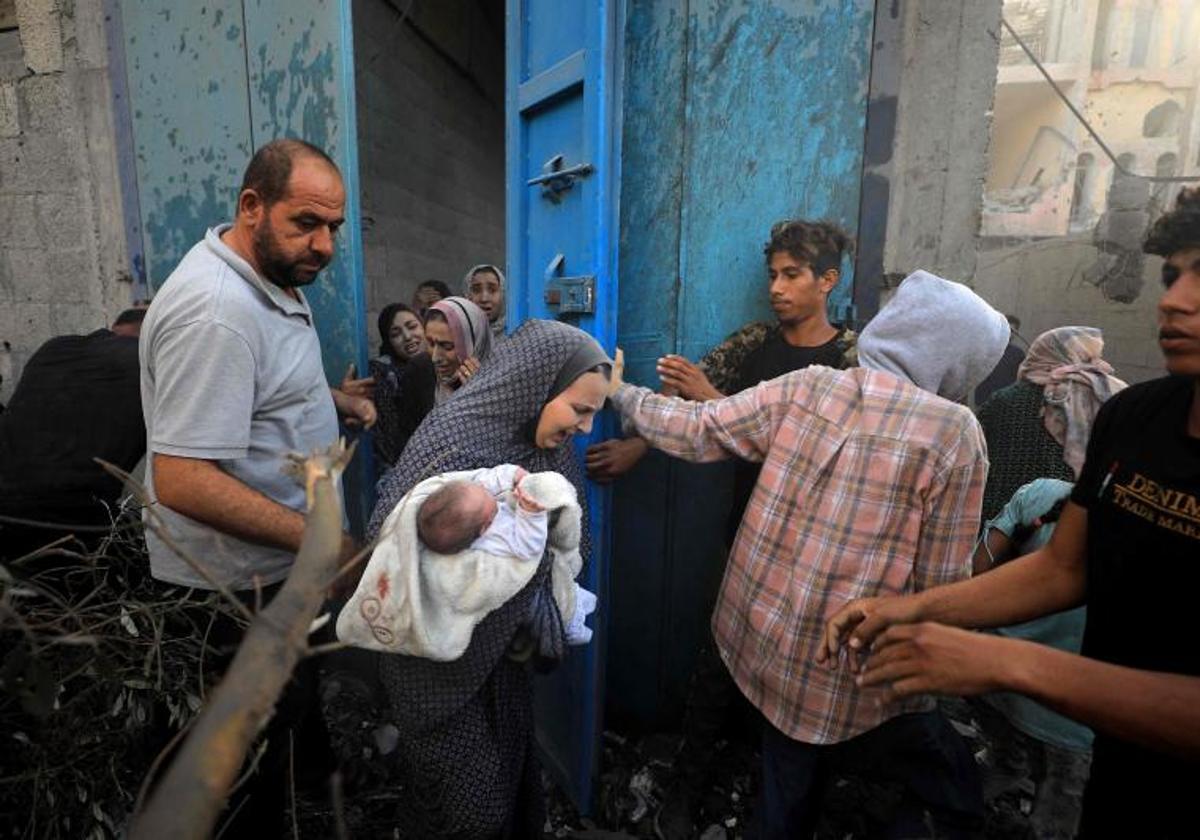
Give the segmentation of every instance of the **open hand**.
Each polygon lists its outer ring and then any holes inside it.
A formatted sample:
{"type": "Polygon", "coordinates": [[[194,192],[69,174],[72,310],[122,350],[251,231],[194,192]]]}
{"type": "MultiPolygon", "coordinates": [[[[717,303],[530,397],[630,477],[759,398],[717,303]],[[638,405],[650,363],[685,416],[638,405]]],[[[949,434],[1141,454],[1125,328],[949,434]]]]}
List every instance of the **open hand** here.
{"type": "Polygon", "coordinates": [[[609,381],[608,396],[611,397],[624,383],[623,376],[625,363],[623,350],[618,346],[615,351],[609,381]]]}
{"type": "Polygon", "coordinates": [[[355,378],[356,372],[356,365],[351,363],[338,389],[349,396],[365,398],[369,400],[373,400],[376,381],[373,376],[362,378],[355,378]]]}
{"type": "Polygon", "coordinates": [[[713,386],[703,371],[696,365],[684,357],[672,354],[659,358],[656,368],[665,393],[672,393],[693,401],[703,401],[722,398],[724,395],[713,386]]]}
{"type": "Polygon", "coordinates": [[[612,439],[590,446],[586,453],[586,467],[589,478],[599,483],[610,483],[626,473],[634,467],[646,453],[648,446],[641,438],[634,437],[623,439],[612,439]]]}

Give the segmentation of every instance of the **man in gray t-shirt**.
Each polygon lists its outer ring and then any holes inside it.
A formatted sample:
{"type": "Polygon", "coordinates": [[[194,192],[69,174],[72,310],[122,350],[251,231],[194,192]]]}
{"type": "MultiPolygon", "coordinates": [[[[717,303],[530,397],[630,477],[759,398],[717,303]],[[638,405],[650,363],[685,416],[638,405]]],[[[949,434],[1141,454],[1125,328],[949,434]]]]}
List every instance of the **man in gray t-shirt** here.
{"type": "MultiPolygon", "coordinates": [[[[140,345],[141,390],[148,442],[147,481],[167,530],[180,548],[247,604],[254,599],[257,582],[268,601],[288,574],[304,530],[305,490],[283,472],[286,454],[330,446],[338,437],[338,412],[351,424],[372,425],[375,416],[372,401],[327,386],[312,314],[300,287],[312,282],[333,257],[335,235],[343,220],[346,193],[337,167],[321,150],[296,140],[281,140],[258,149],[245,172],[233,224],[214,228],[189,252],[159,290],[144,319],[140,345]]],[[[315,660],[306,660],[296,668],[268,726],[255,775],[235,793],[223,832],[230,836],[277,837],[281,834],[292,744],[296,767],[331,769],[332,756],[316,704],[315,660]]],[[[152,576],[165,583],[207,589],[214,586],[149,529],[147,534],[152,576]]],[[[210,672],[222,670],[242,639],[243,627],[229,616],[215,613],[206,638],[218,657],[210,672]]]]}
{"type": "MultiPolygon", "coordinates": [[[[298,141],[276,141],[259,151],[247,170],[233,224],[210,229],[167,279],[146,314],[140,348],[142,400],[148,439],[147,481],[168,530],[183,551],[200,562],[225,585],[238,592],[272,584],[286,578],[303,532],[304,489],[282,471],[289,452],[307,453],[337,441],[337,411],[368,425],[375,417],[371,401],[331,389],[326,382],[312,313],[300,287],[312,282],[333,257],[335,235],[343,220],[345,192],[337,167],[320,151],[298,141]]],[[[146,534],[155,579],[209,590],[212,586],[153,532],[146,534]]]]}

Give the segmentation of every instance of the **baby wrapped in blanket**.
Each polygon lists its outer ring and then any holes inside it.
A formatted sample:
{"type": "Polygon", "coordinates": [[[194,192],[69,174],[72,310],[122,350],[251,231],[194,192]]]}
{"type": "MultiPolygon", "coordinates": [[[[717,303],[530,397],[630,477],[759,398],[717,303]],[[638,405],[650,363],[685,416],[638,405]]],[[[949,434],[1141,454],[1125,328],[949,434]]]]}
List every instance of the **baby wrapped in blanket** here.
{"type": "Polygon", "coordinates": [[[581,568],[579,545],[581,515],[574,487],[565,477],[555,472],[530,473],[512,464],[492,468],[448,473],[422,481],[402,499],[382,526],[379,542],[355,593],[337,618],[337,637],[359,647],[448,661],[463,655],[475,625],[528,584],[547,549],[551,555],[554,599],[570,644],[586,644],[592,635],[584,620],[596,606],[595,596],[574,582],[581,568]]]}

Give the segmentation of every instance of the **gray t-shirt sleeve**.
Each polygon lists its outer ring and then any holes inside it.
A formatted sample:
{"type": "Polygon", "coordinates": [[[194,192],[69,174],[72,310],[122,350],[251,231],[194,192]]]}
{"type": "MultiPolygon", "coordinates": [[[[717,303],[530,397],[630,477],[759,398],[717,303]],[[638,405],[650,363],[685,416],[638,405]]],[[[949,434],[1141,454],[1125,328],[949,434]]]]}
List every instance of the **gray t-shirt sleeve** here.
{"type": "Polygon", "coordinates": [[[246,339],[228,326],[212,320],[203,320],[175,327],[159,336],[153,349],[154,403],[152,409],[150,451],[163,454],[214,460],[245,458],[248,454],[255,389],[255,358],[246,339]]]}

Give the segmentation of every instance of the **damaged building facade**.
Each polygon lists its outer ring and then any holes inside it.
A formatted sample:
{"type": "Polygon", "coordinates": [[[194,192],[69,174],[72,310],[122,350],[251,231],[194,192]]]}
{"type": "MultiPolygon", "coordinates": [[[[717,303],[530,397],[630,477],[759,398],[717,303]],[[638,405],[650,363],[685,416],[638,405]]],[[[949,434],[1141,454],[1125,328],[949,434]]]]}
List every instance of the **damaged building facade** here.
{"type": "Polygon", "coordinates": [[[106,325],[135,299],[122,210],[109,70],[110,54],[104,26],[104,12],[100,0],[66,3],[55,0],[3,0],[0,4],[0,378],[0,403],[7,402],[25,361],[44,341],[56,335],[89,332],[106,325]]]}
{"type": "Polygon", "coordinates": [[[1146,226],[1167,208],[1186,181],[1150,181],[1140,176],[1200,178],[1200,4],[1186,0],[1005,0],[1004,16],[1012,28],[1002,35],[976,273],[972,285],[996,306],[1020,318],[1022,334],[1029,340],[1045,330],[1067,324],[1093,325],[1105,330],[1106,358],[1131,383],[1161,375],[1161,357],[1154,340],[1159,262],[1140,253],[1146,226]],[[1024,43],[1079,114],[1073,113],[1016,38],[1024,43]],[[1087,131],[1085,119],[1107,150],[1087,131]]]}

